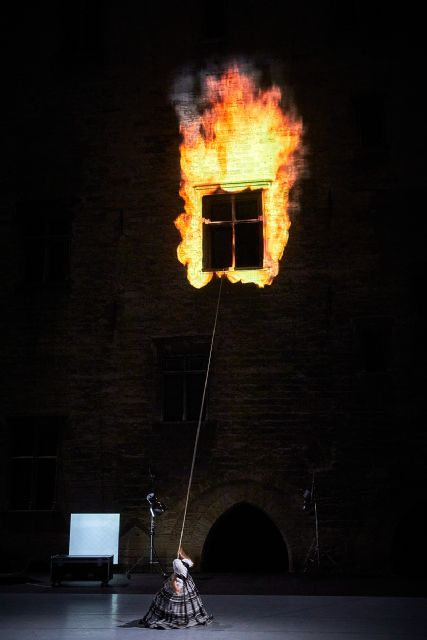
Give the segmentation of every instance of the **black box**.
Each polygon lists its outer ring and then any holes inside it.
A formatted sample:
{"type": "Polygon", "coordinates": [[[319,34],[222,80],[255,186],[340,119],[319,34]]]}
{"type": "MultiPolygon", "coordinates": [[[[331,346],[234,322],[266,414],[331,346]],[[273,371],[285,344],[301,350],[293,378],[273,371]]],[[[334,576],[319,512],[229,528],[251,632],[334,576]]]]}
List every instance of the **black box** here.
{"type": "Polygon", "coordinates": [[[109,556],[88,556],[55,555],[51,557],[51,581],[52,585],[58,585],[63,581],[101,581],[103,586],[107,585],[109,580],[113,577],[113,555],[109,556]]]}

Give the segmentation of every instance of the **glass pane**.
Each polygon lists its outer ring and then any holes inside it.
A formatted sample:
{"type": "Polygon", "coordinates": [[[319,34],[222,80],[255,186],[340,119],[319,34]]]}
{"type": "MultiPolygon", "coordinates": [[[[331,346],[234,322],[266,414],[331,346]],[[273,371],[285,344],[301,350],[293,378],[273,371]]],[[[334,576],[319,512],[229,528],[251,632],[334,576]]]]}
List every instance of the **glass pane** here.
{"type": "Polygon", "coordinates": [[[51,509],[53,506],[55,495],[56,463],[55,459],[49,459],[45,460],[38,460],[36,464],[35,475],[35,494],[33,508],[38,509],[51,509]]]}
{"type": "Polygon", "coordinates": [[[260,192],[254,192],[253,194],[235,195],[235,216],[237,220],[257,219],[260,214],[261,209],[260,204],[260,192]]]}
{"type": "Polygon", "coordinates": [[[230,221],[232,216],[232,212],[231,201],[227,202],[212,202],[210,210],[210,221],[230,221]]]}
{"type": "Polygon", "coordinates": [[[184,356],[172,356],[170,357],[165,357],[163,361],[163,371],[180,371],[184,370],[184,356]]]}
{"type": "Polygon", "coordinates": [[[231,196],[203,196],[203,217],[214,222],[231,221],[232,217],[232,209],[231,196]]]}
{"type": "Polygon", "coordinates": [[[192,355],[186,357],[186,367],[187,371],[205,371],[207,367],[208,357],[207,355],[192,355]]]}
{"type": "Polygon", "coordinates": [[[184,397],[184,392],[183,375],[172,375],[164,375],[164,386],[163,409],[163,419],[166,421],[179,421],[183,419],[184,397]]]}
{"type": "Polygon", "coordinates": [[[227,224],[225,225],[205,225],[205,246],[206,250],[204,253],[204,269],[217,270],[226,269],[232,266],[232,226],[227,224]]]}
{"type": "MultiPolygon", "coordinates": [[[[197,373],[194,373],[186,375],[186,420],[198,420],[200,412],[202,398],[205,381],[205,374],[197,373]]],[[[205,406],[204,408],[204,414],[205,412],[205,406]]]]}
{"type": "Polygon", "coordinates": [[[235,252],[236,250],[235,262],[236,268],[258,268],[262,267],[263,254],[262,247],[262,222],[236,224],[235,229],[235,252]]]}
{"type": "Polygon", "coordinates": [[[32,459],[26,460],[11,460],[11,466],[10,489],[10,507],[13,509],[23,509],[27,510],[30,508],[32,479],[32,459]]]}

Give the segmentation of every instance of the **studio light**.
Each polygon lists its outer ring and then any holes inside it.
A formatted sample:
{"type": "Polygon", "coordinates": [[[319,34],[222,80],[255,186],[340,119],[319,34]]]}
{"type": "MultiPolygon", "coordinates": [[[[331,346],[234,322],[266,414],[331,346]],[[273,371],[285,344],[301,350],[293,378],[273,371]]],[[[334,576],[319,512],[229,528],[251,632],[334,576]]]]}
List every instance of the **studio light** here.
{"type": "Polygon", "coordinates": [[[158,516],[162,514],[166,511],[166,507],[164,503],[163,503],[158,500],[153,492],[147,494],[146,498],[150,506],[150,511],[153,517],[158,516]]]}
{"type": "Polygon", "coordinates": [[[312,510],[313,506],[313,496],[312,491],[308,490],[307,488],[304,492],[303,497],[304,501],[302,509],[305,512],[309,512],[312,510]]]}

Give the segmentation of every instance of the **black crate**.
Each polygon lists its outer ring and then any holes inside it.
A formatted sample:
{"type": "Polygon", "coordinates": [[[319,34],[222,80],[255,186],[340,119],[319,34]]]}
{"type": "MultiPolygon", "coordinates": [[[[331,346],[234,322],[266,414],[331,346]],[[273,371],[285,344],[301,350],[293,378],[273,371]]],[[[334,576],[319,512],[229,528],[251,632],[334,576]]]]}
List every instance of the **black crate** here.
{"type": "Polygon", "coordinates": [[[52,585],[58,585],[63,581],[100,581],[103,586],[107,585],[109,580],[113,577],[113,555],[109,556],[82,556],[60,555],[51,556],[51,581],[52,585]]]}

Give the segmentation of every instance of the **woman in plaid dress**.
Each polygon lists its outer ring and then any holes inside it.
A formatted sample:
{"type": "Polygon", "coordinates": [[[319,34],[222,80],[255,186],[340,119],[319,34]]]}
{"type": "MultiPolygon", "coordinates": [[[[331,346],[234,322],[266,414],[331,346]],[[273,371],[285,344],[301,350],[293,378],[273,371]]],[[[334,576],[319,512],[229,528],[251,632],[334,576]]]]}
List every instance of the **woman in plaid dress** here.
{"type": "Polygon", "coordinates": [[[165,582],[162,588],[156,595],[146,615],[139,623],[145,627],[162,629],[183,628],[209,624],[213,618],[206,611],[194,582],[189,573],[189,568],[194,564],[180,547],[178,558],[173,561],[173,572],[165,582]]]}

